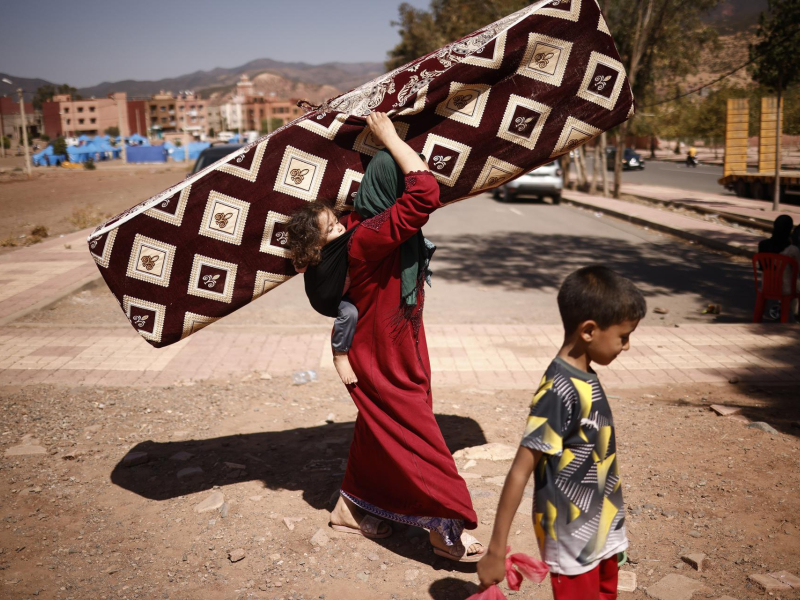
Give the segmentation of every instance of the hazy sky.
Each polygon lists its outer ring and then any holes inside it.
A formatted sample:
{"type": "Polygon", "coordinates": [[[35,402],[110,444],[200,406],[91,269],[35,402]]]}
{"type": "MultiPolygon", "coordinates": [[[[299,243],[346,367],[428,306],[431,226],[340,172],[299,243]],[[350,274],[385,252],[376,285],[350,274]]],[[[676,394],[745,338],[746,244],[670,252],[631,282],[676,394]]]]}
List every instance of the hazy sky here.
{"type": "MultiPolygon", "coordinates": [[[[27,78],[39,78],[80,87],[126,79],[159,79],[217,67],[235,67],[257,58],[317,64],[332,61],[353,62],[370,61],[383,62],[388,50],[399,41],[398,31],[389,24],[397,18],[400,0],[136,0],[19,0],[2,3],[0,33],[0,72],[27,78]]],[[[428,7],[429,0],[405,0],[416,7],[428,7]]]]}

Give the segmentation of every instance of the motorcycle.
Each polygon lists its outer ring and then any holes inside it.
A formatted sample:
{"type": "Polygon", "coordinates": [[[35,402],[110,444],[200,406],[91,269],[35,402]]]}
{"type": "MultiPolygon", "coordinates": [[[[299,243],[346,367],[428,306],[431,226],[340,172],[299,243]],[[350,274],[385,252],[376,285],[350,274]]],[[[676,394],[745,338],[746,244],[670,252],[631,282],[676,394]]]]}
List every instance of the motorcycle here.
{"type": "Polygon", "coordinates": [[[696,156],[687,155],[686,162],[686,166],[696,168],[699,164],[699,162],[696,156]]]}

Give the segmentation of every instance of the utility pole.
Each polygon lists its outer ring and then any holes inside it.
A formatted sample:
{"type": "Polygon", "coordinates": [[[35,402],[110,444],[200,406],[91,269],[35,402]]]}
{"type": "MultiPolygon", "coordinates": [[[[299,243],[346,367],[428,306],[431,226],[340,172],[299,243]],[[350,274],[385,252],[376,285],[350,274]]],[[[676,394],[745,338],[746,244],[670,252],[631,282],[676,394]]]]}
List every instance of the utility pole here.
{"type": "Polygon", "coordinates": [[[184,132],[183,138],[184,142],[184,162],[189,162],[189,156],[188,115],[188,104],[186,100],[186,93],[183,100],[184,104],[183,116],[184,126],[183,128],[184,132]]]}
{"type": "Polygon", "coordinates": [[[128,111],[122,109],[127,109],[127,96],[123,93],[115,93],[114,97],[116,100],[118,111],[119,128],[121,141],[121,157],[123,161],[123,164],[127,164],[126,138],[128,137],[127,129],[127,120],[124,113],[128,111]]]}
{"type": "Polygon", "coordinates": [[[23,92],[22,88],[18,88],[17,91],[19,96],[21,119],[22,117],[22,131],[24,151],[26,168],[29,180],[32,176],[32,173],[30,155],[28,144],[28,140],[24,104],[23,92]]]}
{"type": "Polygon", "coordinates": [[[2,107],[0,104],[0,151],[2,154],[2,158],[6,158],[5,145],[4,141],[5,139],[5,135],[3,115],[2,107]]]}

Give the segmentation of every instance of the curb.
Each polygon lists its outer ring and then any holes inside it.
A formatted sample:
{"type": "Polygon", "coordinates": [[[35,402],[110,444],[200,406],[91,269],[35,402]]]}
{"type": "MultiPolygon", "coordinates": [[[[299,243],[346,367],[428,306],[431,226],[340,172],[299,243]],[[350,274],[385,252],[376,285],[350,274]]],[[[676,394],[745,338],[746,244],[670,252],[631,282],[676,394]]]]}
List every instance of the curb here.
{"type": "Polygon", "coordinates": [[[6,325],[32,312],[46,308],[54,304],[65,297],[89,287],[102,277],[99,271],[60,289],[55,293],[48,297],[7,316],[0,318],[0,326],[6,325]]]}
{"type": "Polygon", "coordinates": [[[736,223],[743,226],[761,230],[768,233],[772,233],[773,225],[772,221],[740,216],[720,210],[715,210],[703,207],[683,203],[679,200],[664,200],[638,194],[623,191],[624,194],[631,196],[643,201],[668,208],[677,207],[703,214],[710,215],[716,215],[722,219],[736,223]]]}
{"type": "Polygon", "coordinates": [[[709,248],[748,258],[752,257],[753,253],[752,248],[745,248],[711,239],[642,218],[603,208],[599,208],[589,203],[562,194],[562,203],[566,203],[577,207],[589,209],[593,211],[598,212],[642,226],[673,235],[680,238],[705,246],[709,248]]]}

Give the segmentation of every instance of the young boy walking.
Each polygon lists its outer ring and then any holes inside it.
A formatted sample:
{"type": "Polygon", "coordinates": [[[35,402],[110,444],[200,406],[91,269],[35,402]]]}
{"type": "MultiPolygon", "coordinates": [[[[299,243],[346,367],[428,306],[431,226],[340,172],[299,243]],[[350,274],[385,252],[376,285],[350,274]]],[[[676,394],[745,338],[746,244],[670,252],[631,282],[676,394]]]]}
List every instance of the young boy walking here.
{"type": "Polygon", "coordinates": [[[491,541],[485,557],[478,563],[478,574],[483,588],[503,580],[508,533],[532,472],[535,484],[533,518],[535,532],[543,561],[549,566],[555,600],[613,600],[617,598],[618,555],[628,547],[624,524],[625,516],[611,409],[591,363],[607,365],[630,347],[629,338],[646,312],[646,303],[641,293],[631,281],[602,266],[589,266],[570,274],[559,289],[558,304],[565,332],[563,345],[547,370],[533,399],[524,435],[502,491],[491,541]]]}

